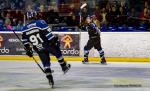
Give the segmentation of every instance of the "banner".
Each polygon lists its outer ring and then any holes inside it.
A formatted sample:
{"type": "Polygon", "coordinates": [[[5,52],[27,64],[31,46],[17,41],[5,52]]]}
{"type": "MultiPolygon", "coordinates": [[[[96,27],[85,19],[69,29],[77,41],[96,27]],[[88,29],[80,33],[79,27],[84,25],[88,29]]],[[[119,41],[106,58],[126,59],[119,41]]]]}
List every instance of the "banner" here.
{"type": "MultiPolygon", "coordinates": [[[[0,33],[0,55],[21,55],[25,54],[25,51],[22,45],[19,40],[20,39],[16,39],[18,38],[12,33],[0,33]]],[[[21,37],[21,35],[22,34],[18,33],[18,36],[21,37]]]]}
{"type": "Polygon", "coordinates": [[[68,56],[79,56],[80,55],[79,40],[79,34],[59,34],[58,36],[60,40],[60,45],[61,43],[60,47],[63,55],[68,56]]]}
{"type": "MultiPolygon", "coordinates": [[[[17,37],[12,33],[0,33],[0,55],[25,55],[26,52],[25,51],[22,44],[20,42],[18,38],[17,40],[17,37]]],[[[63,33],[65,34],[55,34],[59,37],[60,43],[60,47],[63,55],[66,56],[79,56],[79,52],[80,54],[79,49],[80,51],[79,46],[79,34],[67,34],[63,33]]],[[[21,33],[17,33],[17,34],[21,39],[21,33]]]]}

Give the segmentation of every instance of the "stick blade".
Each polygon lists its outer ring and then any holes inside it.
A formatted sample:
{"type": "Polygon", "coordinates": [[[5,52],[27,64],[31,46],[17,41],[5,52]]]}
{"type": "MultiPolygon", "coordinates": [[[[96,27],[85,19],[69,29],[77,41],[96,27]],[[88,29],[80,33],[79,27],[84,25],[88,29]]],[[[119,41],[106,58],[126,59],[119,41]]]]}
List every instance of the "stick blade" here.
{"type": "Polygon", "coordinates": [[[85,3],[81,5],[80,9],[83,9],[86,5],[87,7],[87,3],[85,3]]]}

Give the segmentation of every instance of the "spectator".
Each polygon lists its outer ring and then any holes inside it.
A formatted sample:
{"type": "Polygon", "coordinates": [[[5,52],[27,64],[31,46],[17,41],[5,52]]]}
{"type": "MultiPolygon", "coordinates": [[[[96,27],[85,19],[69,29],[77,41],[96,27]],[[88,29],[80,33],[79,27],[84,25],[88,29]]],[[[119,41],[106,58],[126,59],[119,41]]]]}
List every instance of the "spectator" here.
{"type": "Polygon", "coordinates": [[[4,14],[1,10],[0,12],[0,20],[3,24],[5,20],[4,15],[4,14]]]}
{"type": "Polygon", "coordinates": [[[50,24],[55,24],[59,23],[59,14],[57,10],[59,10],[54,6],[50,6],[46,16],[47,18],[47,22],[50,24]]]}
{"type": "Polygon", "coordinates": [[[140,26],[138,25],[139,21],[137,18],[136,12],[135,8],[131,8],[131,10],[129,14],[128,13],[129,18],[128,16],[127,26],[133,27],[140,26]]]}
{"type": "Polygon", "coordinates": [[[0,10],[6,9],[5,8],[5,2],[4,1],[0,1],[0,10]]]}
{"type": "Polygon", "coordinates": [[[150,17],[150,3],[149,5],[148,1],[145,2],[144,14],[144,18],[149,19],[150,17]]]}
{"type": "Polygon", "coordinates": [[[11,20],[9,11],[6,15],[5,20],[5,25],[8,30],[12,30],[13,29],[11,25],[11,20]]]}
{"type": "Polygon", "coordinates": [[[130,17],[136,17],[136,12],[134,8],[131,8],[131,10],[128,15],[130,17]]]}
{"type": "Polygon", "coordinates": [[[26,11],[33,11],[32,6],[30,5],[28,5],[26,11]]]}
{"type": "Polygon", "coordinates": [[[111,6],[109,2],[108,2],[106,6],[106,19],[108,23],[108,27],[110,25],[112,21],[111,14],[111,6]]]}
{"type": "Polygon", "coordinates": [[[150,1],[145,1],[143,11],[141,16],[142,22],[146,29],[149,29],[150,28],[149,24],[150,26],[150,1]]]}
{"type": "Polygon", "coordinates": [[[67,17],[66,22],[68,26],[74,26],[78,25],[79,20],[78,22],[76,15],[75,5],[74,4],[70,4],[69,9],[69,13],[67,17]]]}
{"type": "Polygon", "coordinates": [[[110,21],[112,25],[115,25],[117,22],[116,18],[117,18],[118,13],[116,5],[115,5],[111,7],[110,16],[111,14],[110,19],[111,17],[111,21],[110,21]]]}
{"type": "Polygon", "coordinates": [[[101,12],[100,7],[96,6],[94,11],[96,11],[94,13],[99,21],[102,21],[102,16],[101,12]]]}
{"type": "Polygon", "coordinates": [[[0,13],[0,29],[3,29],[4,25],[4,20],[5,22],[4,16],[2,10],[0,13]]]}
{"type": "Polygon", "coordinates": [[[105,24],[107,23],[106,18],[107,13],[105,8],[104,7],[101,11],[102,21],[102,22],[100,23],[105,24]]]}
{"type": "Polygon", "coordinates": [[[118,24],[120,25],[124,25],[126,23],[127,17],[127,7],[125,6],[125,2],[121,2],[120,5],[118,15],[118,24]]]}
{"type": "Polygon", "coordinates": [[[23,25],[22,21],[19,21],[16,27],[16,30],[21,30],[21,29],[23,25]]]}
{"type": "Polygon", "coordinates": [[[99,29],[100,27],[100,22],[97,18],[96,15],[92,15],[92,20],[96,25],[99,29]]]}
{"type": "Polygon", "coordinates": [[[40,5],[39,10],[41,11],[39,12],[44,12],[45,10],[44,5],[40,5]]]}

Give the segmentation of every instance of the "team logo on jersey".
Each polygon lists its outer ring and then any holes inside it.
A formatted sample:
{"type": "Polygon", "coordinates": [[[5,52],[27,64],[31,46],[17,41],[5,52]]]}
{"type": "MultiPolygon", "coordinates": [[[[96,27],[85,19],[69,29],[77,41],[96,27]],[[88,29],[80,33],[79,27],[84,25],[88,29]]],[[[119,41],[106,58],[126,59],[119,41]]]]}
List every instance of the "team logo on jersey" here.
{"type": "Polygon", "coordinates": [[[2,47],[3,38],[0,34],[0,47],[2,47]]]}
{"type": "Polygon", "coordinates": [[[71,42],[73,42],[73,40],[71,36],[70,35],[66,35],[60,40],[65,43],[64,48],[71,48],[71,42]]]}

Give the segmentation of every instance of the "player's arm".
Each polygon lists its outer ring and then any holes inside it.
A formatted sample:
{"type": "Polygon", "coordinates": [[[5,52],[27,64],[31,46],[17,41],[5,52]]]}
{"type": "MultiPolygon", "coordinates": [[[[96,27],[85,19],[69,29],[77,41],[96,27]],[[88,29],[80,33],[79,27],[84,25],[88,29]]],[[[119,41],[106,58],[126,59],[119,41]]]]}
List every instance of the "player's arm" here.
{"type": "Polygon", "coordinates": [[[22,36],[22,42],[25,48],[24,48],[26,51],[26,55],[30,56],[28,57],[33,57],[33,53],[32,48],[30,45],[30,43],[26,35],[23,33],[22,36]]]}
{"type": "Polygon", "coordinates": [[[60,43],[59,42],[58,37],[53,35],[52,32],[51,28],[49,27],[47,23],[43,20],[39,21],[42,23],[40,23],[41,27],[42,31],[43,29],[43,34],[45,35],[48,40],[50,45],[54,45],[53,44],[55,45],[60,43]]]}
{"type": "Polygon", "coordinates": [[[95,25],[97,24],[91,23],[90,26],[99,33],[101,33],[100,29],[95,25]]]}

